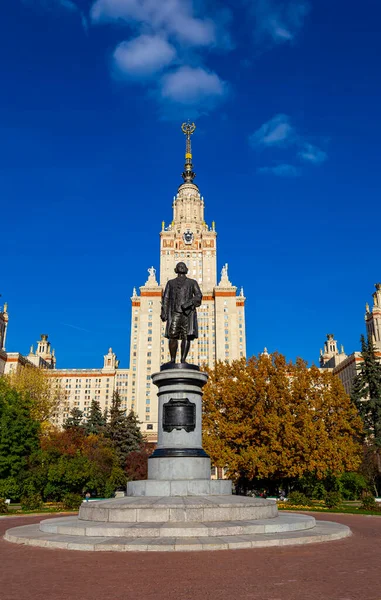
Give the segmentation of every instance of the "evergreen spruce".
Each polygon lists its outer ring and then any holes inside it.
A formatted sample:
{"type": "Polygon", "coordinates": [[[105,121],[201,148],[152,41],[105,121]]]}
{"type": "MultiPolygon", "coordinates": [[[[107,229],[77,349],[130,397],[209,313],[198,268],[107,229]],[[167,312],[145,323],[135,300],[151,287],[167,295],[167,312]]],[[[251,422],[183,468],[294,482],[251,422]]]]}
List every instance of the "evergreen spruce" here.
{"type": "Polygon", "coordinates": [[[351,396],[352,401],[354,402],[364,423],[364,431],[367,440],[367,444],[375,446],[377,449],[381,449],[381,365],[375,354],[374,346],[371,339],[366,340],[362,334],[361,339],[361,353],[363,360],[359,368],[358,374],[354,378],[351,396]]]}
{"type": "Polygon", "coordinates": [[[82,428],[83,426],[83,413],[79,408],[75,407],[70,411],[70,416],[67,418],[63,424],[63,427],[65,430],[73,428],[82,428]]]}
{"type": "Polygon", "coordinates": [[[98,435],[104,432],[106,421],[105,417],[102,413],[99,401],[93,399],[91,403],[90,412],[87,420],[85,424],[85,431],[87,435],[92,434],[98,435]]]}
{"type": "Polygon", "coordinates": [[[143,437],[139,428],[139,421],[132,411],[126,416],[125,412],[121,407],[122,400],[118,391],[115,391],[113,395],[109,420],[106,426],[106,435],[110,440],[118,456],[120,466],[124,469],[126,462],[126,458],[130,452],[137,451],[141,449],[143,442],[143,437]]]}

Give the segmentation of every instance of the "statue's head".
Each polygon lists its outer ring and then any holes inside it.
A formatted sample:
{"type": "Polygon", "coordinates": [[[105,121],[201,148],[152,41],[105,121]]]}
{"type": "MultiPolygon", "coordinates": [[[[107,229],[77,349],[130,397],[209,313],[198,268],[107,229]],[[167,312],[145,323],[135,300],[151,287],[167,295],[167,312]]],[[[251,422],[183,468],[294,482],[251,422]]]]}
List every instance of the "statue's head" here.
{"type": "Polygon", "coordinates": [[[180,274],[185,274],[185,276],[188,272],[188,269],[185,263],[184,262],[180,262],[176,265],[175,269],[175,273],[180,274]]]}

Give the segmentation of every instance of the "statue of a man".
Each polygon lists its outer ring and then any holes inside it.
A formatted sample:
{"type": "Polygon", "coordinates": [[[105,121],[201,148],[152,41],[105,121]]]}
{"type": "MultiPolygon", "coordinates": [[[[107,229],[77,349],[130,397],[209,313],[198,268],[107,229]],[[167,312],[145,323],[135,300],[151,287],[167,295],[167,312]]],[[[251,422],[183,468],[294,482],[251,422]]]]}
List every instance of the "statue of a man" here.
{"type": "Polygon", "coordinates": [[[190,341],[198,337],[198,328],[196,308],[200,306],[202,301],[202,294],[197,281],[186,277],[188,269],[185,263],[181,262],[176,265],[175,271],[177,278],[168,281],[164,293],[162,302],[161,317],[162,321],[166,322],[166,326],[165,337],[169,338],[169,347],[171,359],[171,363],[175,363],[178,346],[178,340],[181,340],[181,363],[185,363],[190,347],[190,341]]]}

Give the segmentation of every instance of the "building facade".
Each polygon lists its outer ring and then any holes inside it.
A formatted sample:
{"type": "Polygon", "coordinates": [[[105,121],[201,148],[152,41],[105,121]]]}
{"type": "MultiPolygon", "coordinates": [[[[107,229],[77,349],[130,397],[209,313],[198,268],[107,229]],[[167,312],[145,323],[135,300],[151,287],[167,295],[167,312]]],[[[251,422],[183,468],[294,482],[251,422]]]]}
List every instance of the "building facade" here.
{"type": "MultiPolygon", "coordinates": [[[[351,394],[354,376],[357,374],[362,361],[362,357],[360,352],[354,352],[349,355],[345,354],[343,345],[339,353],[337,342],[334,338],[333,334],[328,334],[324,346],[324,351],[320,349],[320,367],[324,369],[328,368],[336,375],[340,378],[347,393],[351,394]]],[[[371,308],[367,302],[366,305],[365,320],[367,337],[373,341],[376,356],[381,360],[381,283],[375,285],[376,290],[373,294],[373,305],[371,308]]]]}

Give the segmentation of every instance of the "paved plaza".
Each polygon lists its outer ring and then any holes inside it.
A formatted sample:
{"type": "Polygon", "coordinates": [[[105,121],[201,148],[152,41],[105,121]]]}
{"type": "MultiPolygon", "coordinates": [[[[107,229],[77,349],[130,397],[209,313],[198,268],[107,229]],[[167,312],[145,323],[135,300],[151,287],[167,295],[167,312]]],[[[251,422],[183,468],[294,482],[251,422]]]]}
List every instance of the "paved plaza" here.
{"type": "MultiPolygon", "coordinates": [[[[0,596],[1,600],[145,600],[230,600],[234,598],[247,600],[381,600],[379,588],[381,549],[381,518],[356,515],[315,515],[316,519],[331,520],[347,525],[353,530],[353,536],[340,541],[279,549],[261,549],[182,553],[134,553],[80,552],[27,547],[12,544],[0,539],[0,596]]],[[[11,527],[39,522],[41,517],[0,518],[0,536],[11,527]]]]}

